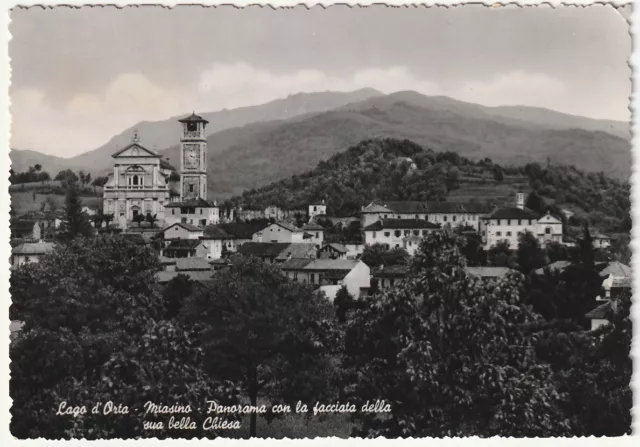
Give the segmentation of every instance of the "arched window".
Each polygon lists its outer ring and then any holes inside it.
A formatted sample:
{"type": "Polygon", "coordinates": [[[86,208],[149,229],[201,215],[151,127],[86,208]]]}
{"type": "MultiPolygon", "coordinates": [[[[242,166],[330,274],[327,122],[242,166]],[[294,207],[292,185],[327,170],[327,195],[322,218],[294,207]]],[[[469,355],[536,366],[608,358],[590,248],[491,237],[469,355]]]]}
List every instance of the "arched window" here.
{"type": "Polygon", "coordinates": [[[138,185],[138,175],[134,175],[133,178],[133,185],[138,185]]]}

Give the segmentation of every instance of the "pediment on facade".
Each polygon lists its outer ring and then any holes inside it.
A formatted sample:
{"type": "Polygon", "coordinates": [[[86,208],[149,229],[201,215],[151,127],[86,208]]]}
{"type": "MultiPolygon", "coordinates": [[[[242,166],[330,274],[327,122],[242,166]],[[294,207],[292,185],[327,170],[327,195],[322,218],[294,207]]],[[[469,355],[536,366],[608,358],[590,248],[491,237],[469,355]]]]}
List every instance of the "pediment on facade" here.
{"type": "Polygon", "coordinates": [[[160,158],[160,156],[154,152],[144,147],[137,143],[133,143],[123,149],[112,155],[113,158],[134,157],[149,157],[160,158]]]}

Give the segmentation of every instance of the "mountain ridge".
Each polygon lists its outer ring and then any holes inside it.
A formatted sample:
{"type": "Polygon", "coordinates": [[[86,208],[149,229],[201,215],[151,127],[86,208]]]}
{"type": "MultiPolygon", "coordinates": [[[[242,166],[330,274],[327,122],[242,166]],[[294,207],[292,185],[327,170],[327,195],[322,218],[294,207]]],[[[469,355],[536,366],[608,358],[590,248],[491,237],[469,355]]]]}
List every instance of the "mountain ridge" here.
{"type": "MultiPolygon", "coordinates": [[[[440,151],[451,151],[473,158],[491,158],[503,164],[522,164],[533,161],[543,162],[549,159],[556,163],[573,164],[588,171],[601,171],[617,177],[629,176],[631,163],[630,140],[613,134],[611,122],[569,115],[544,109],[515,106],[488,107],[441,96],[426,96],[409,90],[383,95],[376,91],[367,89],[345,94],[329,92],[330,99],[291,111],[294,104],[304,104],[308,98],[326,98],[327,93],[293,95],[258,106],[243,108],[244,112],[256,116],[256,121],[210,133],[207,138],[209,151],[208,163],[209,187],[221,199],[240,194],[243,190],[255,187],[312,169],[319,162],[364,139],[376,137],[388,137],[412,140],[424,147],[440,151]],[[277,119],[277,114],[265,114],[265,107],[289,108],[283,112],[289,118],[277,119]],[[328,110],[320,110],[328,103],[340,105],[328,110]],[[264,122],[265,116],[273,119],[264,122]]],[[[54,158],[68,162],[63,168],[107,171],[110,167],[112,152],[108,145],[70,159],[54,158]],[[100,157],[91,157],[100,151],[100,157]]],[[[179,163],[179,125],[174,119],[170,124],[175,127],[170,133],[175,144],[157,151],[175,165],[179,163]]],[[[614,131],[624,134],[624,123],[615,122],[614,131]]],[[[126,132],[133,132],[134,126],[117,136],[127,145],[126,132]]],[[[148,139],[141,133],[141,144],[153,149],[148,139]]],[[[224,127],[224,123],[210,123],[210,130],[224,127]]],[[[209,114],[201,114],[210,121],[217,121],[209,114]]],[[[30,152],[28,160],[33,161],[35,152],[30,152]]],[[[210,112],[224,115],[224,111],[210,112]]],[[[17,151],[12,151],[13,162],[17,151]]]]}

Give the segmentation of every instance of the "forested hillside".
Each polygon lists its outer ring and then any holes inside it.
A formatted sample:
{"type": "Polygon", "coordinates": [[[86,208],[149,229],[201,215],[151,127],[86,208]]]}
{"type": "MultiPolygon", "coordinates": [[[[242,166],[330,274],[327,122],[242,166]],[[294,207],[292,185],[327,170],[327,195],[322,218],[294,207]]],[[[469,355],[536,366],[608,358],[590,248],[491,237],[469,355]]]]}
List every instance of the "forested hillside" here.
{"type": "Polygon", "coordinates": [[[550,209],[557,213],[563,208],[574,212],[573,222],[577,227],[584,219],[605,232],[629,231],[630,192],[629,184],[609,177],[601,173],[586,173],[572,166],[531,163],[521,166],[501,166],[488,159],[474,161],[453,152],[436,152],[408,140],[384,139],[366,140],[318,164],[315,169],[263,187],[250,190],[230,201],[234,204],[239,204],[247,208],[259,209],[274,204],[284,208],[295,209],[305,208],[310,203],[326,199],[329,214],[339,216],[353,215],[364,205],[375,199],[393,201],[413,200],[430,201],[468,201],[487,202],[498,205],[514,200],[515,192],[521,190],[527,193],[535,192],[531,201],[540,212],[550,209]]]}

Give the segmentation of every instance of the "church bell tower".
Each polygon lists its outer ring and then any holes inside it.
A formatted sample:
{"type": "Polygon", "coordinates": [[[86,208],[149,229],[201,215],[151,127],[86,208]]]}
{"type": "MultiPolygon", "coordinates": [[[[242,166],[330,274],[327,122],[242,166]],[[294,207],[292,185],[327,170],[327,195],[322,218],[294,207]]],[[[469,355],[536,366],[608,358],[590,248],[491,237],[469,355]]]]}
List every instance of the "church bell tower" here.
{"type": "Polygon", "coordinates": [[[205,126],[209,122],[194,113],[192,115],[179,121],[182,125],[181,143],[180,186],[180,201],[199,198],[207,200],[207,172],[206,161],[207,145],[205,133],[205,126]]]}

